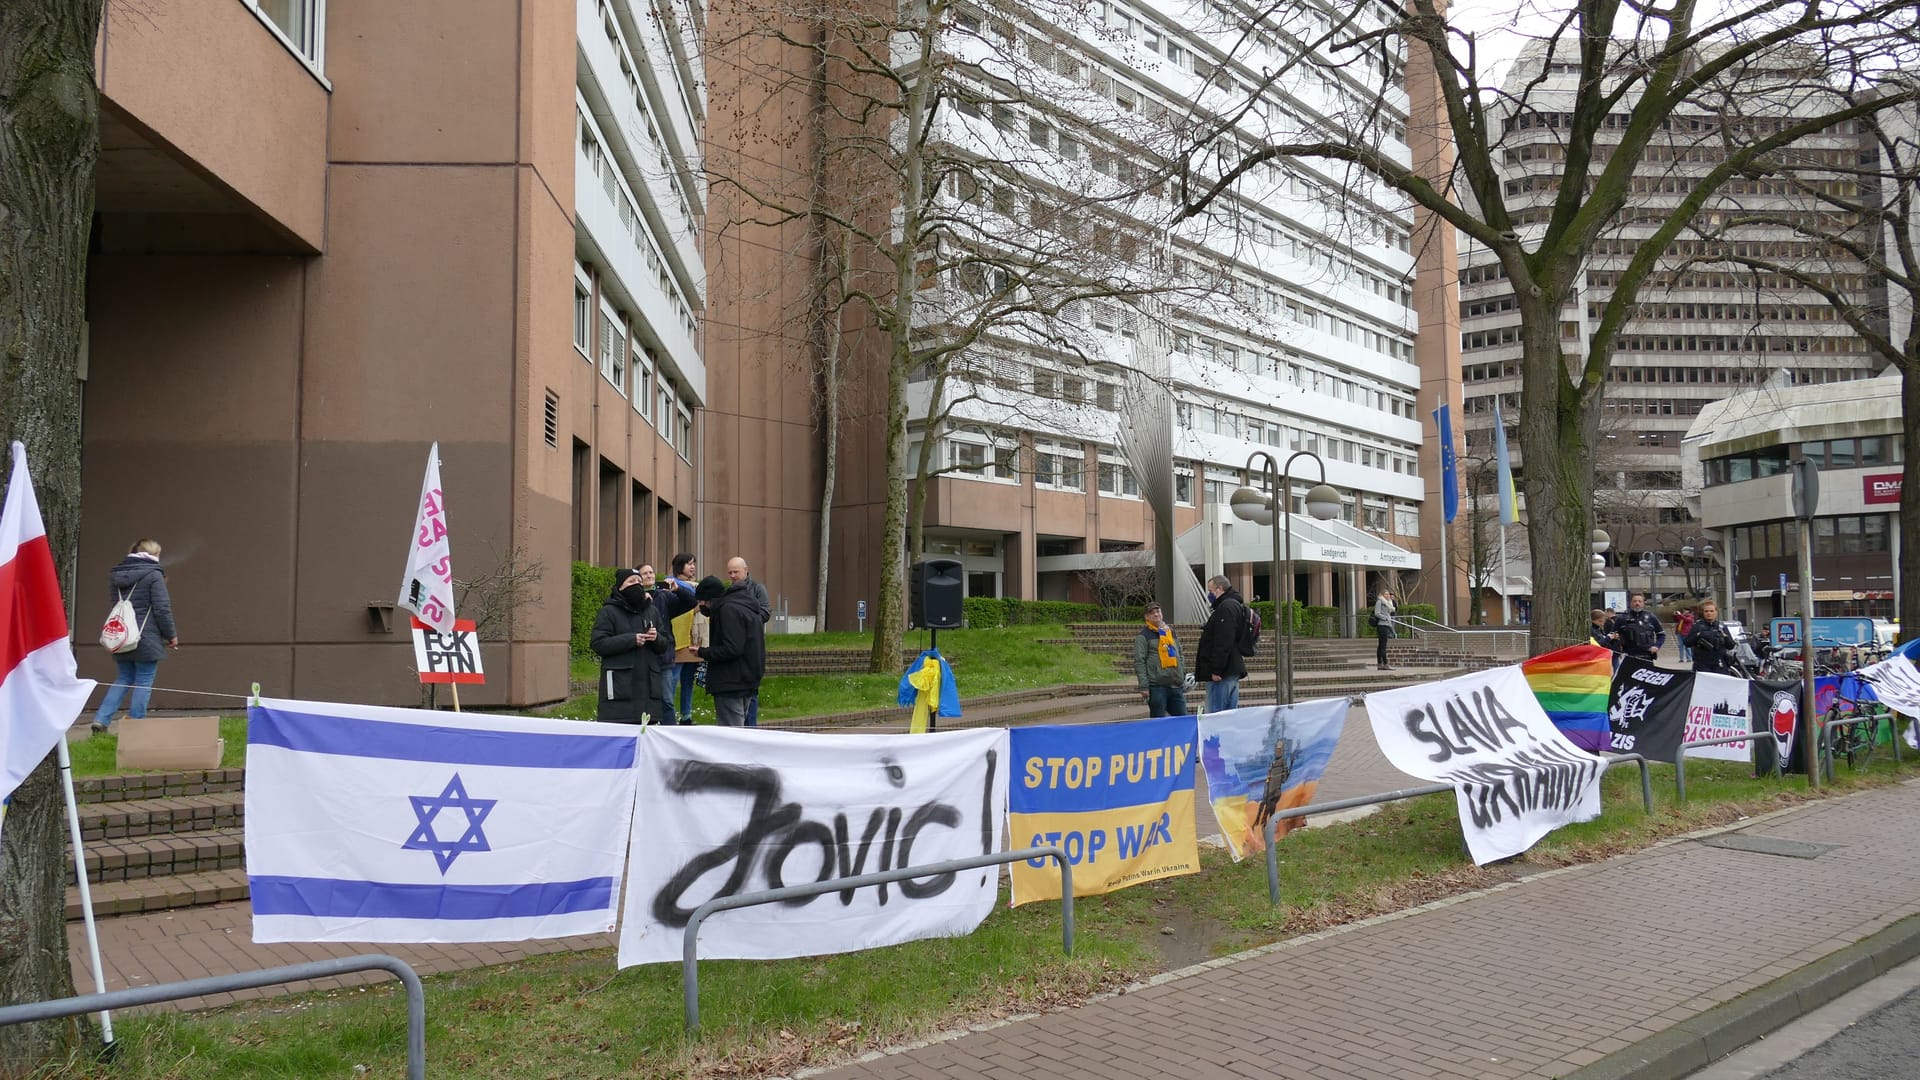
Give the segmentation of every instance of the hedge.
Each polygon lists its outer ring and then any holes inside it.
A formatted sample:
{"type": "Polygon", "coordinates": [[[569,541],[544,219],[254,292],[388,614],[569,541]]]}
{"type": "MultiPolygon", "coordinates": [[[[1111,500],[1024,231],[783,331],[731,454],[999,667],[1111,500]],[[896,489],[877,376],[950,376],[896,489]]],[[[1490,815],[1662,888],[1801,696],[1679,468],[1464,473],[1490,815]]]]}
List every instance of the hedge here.
{"type": "Polygon", "coordinates": [[[1421,603],[1411,603],[1399,606],[1396,612],[1396,617],[1419,617],[1439,623],[1439,610],[1436,605],[1421,603]]]}
{"type": "Polygon", "coordinates": [[[602,605],[610,595],[614,584],[614,568],[574,561],[571,568],[571,651],[576,657],[590,653],[589,641],[593,623],[602,605]]]}
{"type": "MultiPolygon", "coordinates": [[[[1014,598],[968,597],[962,602],[966,626],[976,629],[988,629],[1014,625],[1049,624],[1108,621],[1107,611],[1098,605],[1057,601],[1031,601],[1014,598]]],[[[1142,619],[1143,607],[1131,606],[1121,610],[1122,621],[1142,619]]]]}
{"type": "MultiPolygon", "coordinates": [[[[1336,637],[1339,612],[1337,608],[1327,606],[1307,605],[1296,600],[1288,602],[1293,618],[1293,637],[1336,637]]],[[[1263,636],[1269,632],[1279,632],[1279,624],[1275,617],[1276,606],[1274,601],[1255,601],[1248,605],[1261,615],[1263,636]]]]}

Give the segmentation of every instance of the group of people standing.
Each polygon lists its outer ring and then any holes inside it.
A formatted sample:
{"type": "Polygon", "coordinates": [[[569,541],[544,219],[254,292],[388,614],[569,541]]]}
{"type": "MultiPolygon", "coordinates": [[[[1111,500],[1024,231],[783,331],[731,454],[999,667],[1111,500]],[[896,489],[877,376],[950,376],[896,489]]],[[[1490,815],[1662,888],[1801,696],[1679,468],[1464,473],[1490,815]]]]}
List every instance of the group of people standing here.
{"type": "MultiPolygon", "coordinates": [[[[1645,593],[1636,592],[1630,595],[1628,610],[1617,614],[1597,607],[1590,612],[1591,641],[1623,655],[1650,663],[1655,660],[1668,635],[1657,614],[1647,609],[1645,593]]],[[[1734,656],[1737,645],[1731,630],[1720,621],[1716,600],[1704,599],[1694,610],[1682,613],[1677,628],[1683,648],[1690,654],[1694,671],[1729,675],[1738,674],[1734,656]]]]}
{"type": "Polygon", "coordinates": [[[697,579],[697,560],[688,552],[673,556],[670,576],[660,580],[651,564],[616,570],[612,591],[596,617],[589,644],[601,661],[596,718],[602,722],[692,725],[693,690],[702,664],[706,667],[704,682],[721,726],[757,727],[759,690],[765,669],[765,626],[772,614],[767,589],[752,578],[746,559],[736,556],[728,561],[726,579],[711,575],[697,579]]]}
{"type": "MultiPolygon", "coordinates": [[[[1205,584],[1211,610],[1197,645],[1191,671],[1194,684],[1206,687],[1206,712],[1217,712],[1239,707],[1238,687],[1247,672],[1246,659],[1259,632],[1242,596],[1225,575],[1215,575],[1205,584]]],[[[1145,625],[1135,638],[1133,656],[1137,684],[1152,717],[1187,715],[1186,681],[1173,631],[1158,603],[1148,603],[1144,610],[1145,625]]],[[[1387,670],[1387,643],[1396,636],[1394,617],[1397,605],[1392,592],[1384,589],[1378,595],[1369,618],[1378,638],[1378,670],[1387,670]]]]}

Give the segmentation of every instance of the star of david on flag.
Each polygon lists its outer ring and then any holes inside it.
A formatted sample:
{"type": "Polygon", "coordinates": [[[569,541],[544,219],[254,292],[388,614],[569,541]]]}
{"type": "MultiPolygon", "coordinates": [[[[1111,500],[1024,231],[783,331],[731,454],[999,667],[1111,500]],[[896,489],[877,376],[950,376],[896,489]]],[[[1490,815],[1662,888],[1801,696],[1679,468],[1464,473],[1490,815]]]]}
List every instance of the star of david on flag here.
{"type": "Polygon", "coordinates": [[[470,798],[459,776],[456,772],[439,797],[409,796],[418,825],[402,846],[406,849],[432,852],[443,876],[461,852],[491,850],[482,830],[483,823],[498,800],[470,798]],[[464,814],[466,831],[455,840],[441,840],[435,832],[435,821],[442,810],[458,811],[464,814]]]}
{"type": "Polygon", "coordinates": [[[523,940],[609,931],[613,929],[634,801],[638,731],[551,719],[469,715],[354,705],[262,699],[249,708],[245,844],[256,942],[319,941],[451,943],[523,940]]]}

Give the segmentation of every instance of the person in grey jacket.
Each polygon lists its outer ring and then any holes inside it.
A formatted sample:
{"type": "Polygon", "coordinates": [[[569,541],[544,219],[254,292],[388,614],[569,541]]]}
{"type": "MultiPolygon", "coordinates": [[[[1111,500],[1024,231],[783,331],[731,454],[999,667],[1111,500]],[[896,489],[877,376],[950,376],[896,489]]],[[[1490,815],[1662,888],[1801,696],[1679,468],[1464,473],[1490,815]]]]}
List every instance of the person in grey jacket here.
{"type": "Polygon", "coordinates": [[[153,539],[141,539],[132,546],[128,555],[112,568],[109,574],[111,600],[116,603],[124,597],[130,601],[141,636],[137,647],[127,652],[115,654],[118,674],[99,705],[91,729],[94,733],[108,732],[123,701],[129,697],[127,715],[131,720],[145,717],[158,665],[170,649],[178,649],[178,638],[163,568],[160,563],[161,545],[153,539]]]}
{"type": "Polygon", "coordinates": [[[1390,670],[1387,654],[1388,642],[1397,636],[1392,617],[1397,607],[1393,594],[1389,591],[1384,589],[1377,595],[1373,610],[1373,617],[1377,634],[1377,666],[1379,670],[1390,670]]]}
{"type": "MultiPolygon", "coordinates": [[[[763,626],[770,621],[771,613],[769,594],[763,585],[751,577],[747,561],[742,556],[734,556],[727,561],[726,570],[729,583],[727,587],[730,592],[737,591],[743,593],[757,611],[763,626]]],[[[757,727],[758,705],[757,687],[747,701],[745,727],[757,727]]]]}

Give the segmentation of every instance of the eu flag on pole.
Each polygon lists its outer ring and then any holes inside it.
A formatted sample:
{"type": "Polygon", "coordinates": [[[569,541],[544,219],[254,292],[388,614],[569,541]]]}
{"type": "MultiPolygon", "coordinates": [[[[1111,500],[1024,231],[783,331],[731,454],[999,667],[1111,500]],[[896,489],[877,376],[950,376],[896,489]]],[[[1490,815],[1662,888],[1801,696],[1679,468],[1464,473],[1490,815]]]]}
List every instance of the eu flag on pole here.
{"type": "Polygon", "coordinates": [[[1454,445],[1450,421],[1450,405],[1442,404],[1433,414],[1438,428],[1442,474],[1443,514],[1446,523],[1452,523],[1455,519],[1458,507],[1458,491],[1454,445]]]}
{"type": "Polygon", "coordinates": [[[1497,473],[1498,519],[1502,523],[1518,522],[1517,508],[1509,454],[1503,420],[1496,400],[1494,408],[1494,422],[1493,435],[1495,444],[1497,473]]]}

